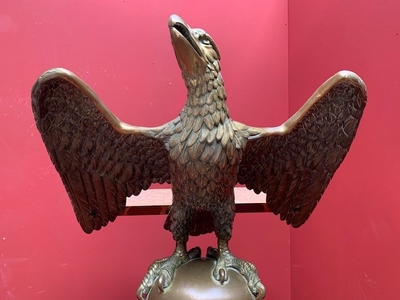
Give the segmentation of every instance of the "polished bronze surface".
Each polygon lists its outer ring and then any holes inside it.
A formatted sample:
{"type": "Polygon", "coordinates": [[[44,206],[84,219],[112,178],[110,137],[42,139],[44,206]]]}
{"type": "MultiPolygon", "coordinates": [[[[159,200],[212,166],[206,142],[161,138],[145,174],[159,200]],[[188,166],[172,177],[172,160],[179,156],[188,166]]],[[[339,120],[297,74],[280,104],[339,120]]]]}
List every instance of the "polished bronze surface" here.
{"type": "Polygon", "coordinates": [[[254,300],[255,298],[250,291],[247,286],[246,280],[234,269],[228,268],[229,281],[221,285],[212,278],[212,272],[216,262],[215,260],[207,259],[193,259],[177,269],[174,279],[171,284],[165,292],[160,292],[156,285],[149,293],[148,300],[187,300],[191,299],[200,300],[254,300]]]}
{"type": "Polygon", "coordinates": [[[230,268],[236,269],[244,277],[251,292],[259,298],[263,295],[263,287],[253,265],[232,255],[228,247],[235,213],[234,187],[238,182],[257,193],[267,193],[266,202],[272,211],[294,227],[299,227],[308,219],[332,177],[346,155],[353,140],[366,103],[366,88],[361,79],[352,72],[342,71],[327,80],[293,117],[279,127],[269,128],[251,127],[232,120],[229,115],[219,61],[220,55],[215,43],[205,31],[191,28],[178,16],[173,15],[168,19],[172,43],[188,91],[186,104],[177,118],[159,127],[147,128],[132,126],[119,121],[105,106],[90,88],[72,73],[63,69],[55,69],[45,72],[38,80],[32,89],[32,105],[37,125],[52,161],[60,175],[69,195],[78,221],[85,232],[89,233],[106,225],[124,211],[126,197],[139,194],[153,183],[171,182],[173,201],[164,227],[171,231],[177,247],[171,256],[154,261],[137,292],[138,298],[145,299],[156,281],[159,289],[166,291],[171,284],[176,270],[192,258],[200,256],[199,252],[187,252],[186,245],[189,236],[215,232],[217,237],[216,262],[212,272],[213,280],[223,285],[230,280],[230,268]]]}

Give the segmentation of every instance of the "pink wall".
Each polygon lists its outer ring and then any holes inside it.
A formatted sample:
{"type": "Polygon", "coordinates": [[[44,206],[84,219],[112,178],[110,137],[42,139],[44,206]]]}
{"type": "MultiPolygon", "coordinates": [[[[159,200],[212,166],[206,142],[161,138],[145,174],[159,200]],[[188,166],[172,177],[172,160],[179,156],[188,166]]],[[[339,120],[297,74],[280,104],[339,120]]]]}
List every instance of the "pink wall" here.
{"type": "MultiPolygon", "coordinates": [[[[186,1],[169,1],[167,5],[160,5],[161,1],[106,1],[23,1],[2,0],[0,6],[0,129],[0,163],[2,170],[0,174],[0,299],[133,299],[137,288],[151,261],[172,253],[173,243],[170,234],[162,229],[164,217],[123,217],[99,232],[88,235],[84,234],[75,219],[65,191],[48,157],[35,126],[30,106],[30,90],[37,77],[47,69],[55,67],[68,68],[83,78],[122,120],[138,125],[159,125],[175,117],[183,104],[186,94],[169,40],[167,20],[171,13],[179,14],[195,27],[202,27],[210,32],[218,44],[222,57],[222,65],[232,116],[237,120],[259,126],[277,125],[286,119],[288,108],[288,73],[287,4],[280,1],[252,1],[245,4],[241,1],[220,2],[209,0],[196,4],[186,1]]],[[[235,254],[255,262],[268,289],[268,299],[290,299],[290,277],[289,228],[271,214],[238,215],[231,245],[235,254]]],[[[215,245],[214,235],[191,239],[191,245],[215,245]]]]}
{"type": "Polygon", "coordinates": [[[314,89],[329,76],[341,69],[349,69],[358,73],[367,83],[369,101],[354,144],[346,160],[335,176],[325,195],[308,222],[300,229],[291,231],[292,300],[318,299],[331,300],[365,299],[374,300],[399,299],[400,289],[399,281],[400,267],[400,204],[399,199],[400,141],[397,128],[400,110],[399,92],[400,72],[400,2],[395,0],[382,2],[358,0],[349,1],[343,0],[329,1],[308,0],[304,1],[289,1],[289,87],[291,111],[295,111],[314,89]]]}

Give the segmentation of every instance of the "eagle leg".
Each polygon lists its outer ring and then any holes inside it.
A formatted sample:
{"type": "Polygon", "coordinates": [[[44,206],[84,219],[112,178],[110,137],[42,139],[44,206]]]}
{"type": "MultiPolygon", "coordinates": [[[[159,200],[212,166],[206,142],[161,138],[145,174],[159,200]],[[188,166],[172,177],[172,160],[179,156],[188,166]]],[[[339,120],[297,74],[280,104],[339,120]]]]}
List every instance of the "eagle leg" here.
{"type": "Polygon", "coordinates": [[[186,241],[179,241],[176,243],[176,247],[173,254],[169,257],[163,258],[164,259],[155,260],[149,268],[147,273],[138,289],[136,294],[139,299],[145,300],[155,284],[161,292],[165,291],[171,283],[174,276],[175,272],[178,267],[192,259],[201,257],[201,251],[199,247],[193,248],[188,252],[186,248],[186,241]]]}
{"type": "Polygon", "coordinates": [[[218,242],[218,249],[216,249],[209,247],[207,253],[207,257],[213,257],[217,259],[217,263],[213,271],[213,275],[214,279],[218,281],[222,284],[228,280],[228,275],[227,268],[233,268],[237,270],[240,274],[246,278],[248,285],[250,290],[257,299],[262,299],[265,297],[266,291],[264,286],[261,282],[256,268],[252,263],[245,261],[232,255],[231,251],[229,249],[227,240],[219,239],[218,242]]]}

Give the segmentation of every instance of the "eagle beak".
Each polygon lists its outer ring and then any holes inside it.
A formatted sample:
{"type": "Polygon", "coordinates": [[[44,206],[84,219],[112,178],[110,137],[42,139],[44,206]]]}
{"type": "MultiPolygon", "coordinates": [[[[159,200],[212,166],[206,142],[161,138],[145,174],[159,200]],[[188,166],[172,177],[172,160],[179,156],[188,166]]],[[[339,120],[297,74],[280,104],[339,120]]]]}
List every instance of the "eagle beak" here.
{"type": "Polygon", "coordinates": [[[183,19],[176,15],[171,15],[169,19],[168,24],[170,30],[171,40],[178,63],[182,72],[190,77],[197,77],[205,74],[206,69],[207,65],[205,60],[202,58],[203,54],[193,30],[190,27],[183,19]]]}

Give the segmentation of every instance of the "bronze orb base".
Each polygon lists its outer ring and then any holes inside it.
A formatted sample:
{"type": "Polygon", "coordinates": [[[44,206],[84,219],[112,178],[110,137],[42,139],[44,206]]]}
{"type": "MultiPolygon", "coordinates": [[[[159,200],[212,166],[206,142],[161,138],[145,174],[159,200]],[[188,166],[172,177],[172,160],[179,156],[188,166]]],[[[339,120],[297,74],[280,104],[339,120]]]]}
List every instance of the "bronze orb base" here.
{"type": "Polygon", "coordinates": [[[228,268],[228,272],[229,280],[222,285],[212,277],[212,273],[217,260],[213,259],[200,258],[198,259],[193,259],[179,267],[176,271],[173,281],[166,291],[161,292],[155,285],[148,295],[147,300],[256,300],[255,296],[248,290],[246,279],[238,272],[234,269],[228,268]]]}

